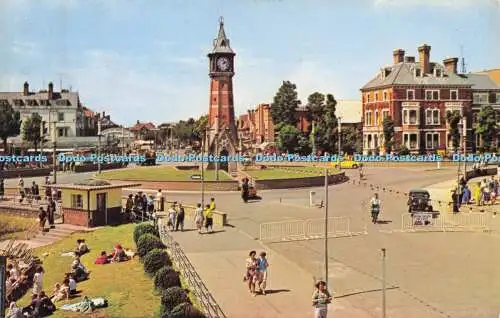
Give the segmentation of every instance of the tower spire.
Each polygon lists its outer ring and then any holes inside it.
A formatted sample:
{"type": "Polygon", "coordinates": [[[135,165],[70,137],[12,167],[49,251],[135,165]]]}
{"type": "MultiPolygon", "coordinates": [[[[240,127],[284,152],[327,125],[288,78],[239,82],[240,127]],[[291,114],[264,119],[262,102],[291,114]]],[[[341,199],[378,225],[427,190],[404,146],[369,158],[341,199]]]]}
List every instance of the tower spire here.
{"type": "Polygon", "coordinates": [[[226,35],[224,27],[224,18],[221,16],[219,19],[219,27],[218,34],[216,39],[214,39],[213,43],[214,49],[213,47],[212,53],[234,53],[231,48],[230,46],[230,42],[226,35]]]}

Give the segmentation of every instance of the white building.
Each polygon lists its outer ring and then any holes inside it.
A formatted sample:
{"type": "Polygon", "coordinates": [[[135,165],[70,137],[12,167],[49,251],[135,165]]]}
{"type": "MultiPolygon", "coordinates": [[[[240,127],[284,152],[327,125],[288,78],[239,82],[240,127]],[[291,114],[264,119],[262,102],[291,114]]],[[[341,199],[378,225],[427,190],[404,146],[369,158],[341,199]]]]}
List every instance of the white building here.
{"type": "Polygon", "coordinates": [[[14,110],[20,112],[21,120],[23,121],[34,113],[38,113],[42,118],[42,120],[45,124],[48,129],[50,124],[50,132],[54,129],[57,137],[78,137],[83,135],[83,109],[77,92],[72,92],[63,89],[61,92],[54,92],[53,83],[49,83],[48,90],[41,90],[38,92],[30,92],[28,82],[25,81],[22,92],[0,92],[0,104],[10,104],[14,110]]]}

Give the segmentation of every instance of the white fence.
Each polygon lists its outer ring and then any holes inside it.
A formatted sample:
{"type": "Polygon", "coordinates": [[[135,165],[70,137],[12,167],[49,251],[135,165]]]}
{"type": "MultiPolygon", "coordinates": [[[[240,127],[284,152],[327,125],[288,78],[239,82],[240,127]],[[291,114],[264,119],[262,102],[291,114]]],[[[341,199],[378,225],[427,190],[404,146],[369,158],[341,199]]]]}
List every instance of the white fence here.
{"type": "MultiPolygon", "coordinates": [[[[260,225],[260,241],[273,241],[275,242],[286,241],[305,240],[323,238],[325,237],[325,219],[310,219],[306,220],[298,220],[264,223],[260,225]]],[[[328,220],[328,237],[341,237],[352,236],[350,218],[348,217],[330,217],[328,220]]]]}
{"type": "Polygon", "coordinates": [[[410,213],[402,215],[402,231],[407,231],[411,232],[424,231],[486,231],[490,229],[491,220],[489,214],[485,213],[468,213],[446,214],[442,214],[436,218],[427,218],[418,216],[412,217],[410,213]]]}

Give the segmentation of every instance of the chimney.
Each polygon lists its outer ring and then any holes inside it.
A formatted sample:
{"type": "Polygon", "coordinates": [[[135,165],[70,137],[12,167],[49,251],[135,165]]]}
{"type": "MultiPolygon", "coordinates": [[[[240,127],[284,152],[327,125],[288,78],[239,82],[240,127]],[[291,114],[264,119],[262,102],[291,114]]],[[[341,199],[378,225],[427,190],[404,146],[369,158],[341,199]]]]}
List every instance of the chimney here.
{"type": "Polygon", "coordinates": [[[409,63],[414,63],[415,61],[415,57],[413,56],[405,56],[404,58],[404,62],[409,63]]]}
{"type": "Polygon", "coordinates": [[[419,56],[419,61],[422,74],[422,75],[431,73],[430,72],[430,54],[431,46],[427,45],[428,44],[424,44],[418,48],[419,56]]]}
{"type": "Polygon", "coordinates": [[[48,99],[51,100],[53,99],[53,90],[54,86],[52,82],[49,82],[48,87],[48,99]]]}
{"type": "Polygon", "coordinates": [[[395,49],[393,52],[394,64],[402,63],[404,60],[405,51],[401,49],[395,49]]]}
{"type": "Polygon", "coordinates": [[[139,120],[137,120],[136,124],[140,124],[139,120]]]}
{"type": "Polygon", "coordinates": [[[24,84],[23,90],[23,94],[24,96],[28,96],[29,94],[29,83],[26,81],[24,84]]]}
{"type": "Polygon", "coordinates": [[[102,113],[102,117],[105,118],[106,116],[104,110],[102,113]]]}
{"type": "Polygon", "coordinates": [[[457,74],[458,59],[457,57],[454,57],[443,60],[443,62],[445,69],[447,72],[457,74]]]}

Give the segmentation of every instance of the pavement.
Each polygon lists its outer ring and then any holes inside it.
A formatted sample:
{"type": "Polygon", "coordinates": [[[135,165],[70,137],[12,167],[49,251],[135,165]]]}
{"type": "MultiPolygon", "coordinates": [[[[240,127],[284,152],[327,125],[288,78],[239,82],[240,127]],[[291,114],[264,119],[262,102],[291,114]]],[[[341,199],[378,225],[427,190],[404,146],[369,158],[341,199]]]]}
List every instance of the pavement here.
{"type": "MultiPolygon", "coordinates": [[[[350,216],[353,230],[366,228],[369,235],[328,239],[329,285],[337,300],[330,307],[329,317],[381,317],[382,282],[381,248],[387,249],[387,317],[424,318],[453,317],[462,318],[497,317],[500,310],[497,293],[500,288],[500,272],[497,265],[500,261],[500,253],[496,253],[500,239],[497,233],[470,233],[464,232],[442,233],[404,233],[395,231],[401,229],[401,215],[407,212],[407,197],[402,194],[413,188],[446,188],[456,176],[456,169],[392,168],[366,168],[366,185],[349,182],[329,187],[329,212],[331,216],[350,216]],[[374,192],[378,192],[382,201],[382,224],[370,224],[367,203],[374,192]],[[379,190],[372,189],[368,184],[379,185],[379,190]]],[[[238,195],[205,194],[205,199],[213,195],[216,199],[217,209],[228,213],[230,223],[234,228],[224,228],[225,232],[201,235],[194,231],[173,234],[228,317],[305,317],[312,315],[310,301],[313,278],[324,277],[324,240],[313,240],[262,244],[257,240],[261,223],[289,220],[301,220],[324,217],[324,209],[308,207],[309,191],[316,191],[316,200],[324,199],[324,188],[307,189],[275,190],[261,194],[264,199],[247,204],[242,203],[238,195]],[[290,290],[263,296],[251,297],[243,283],[244,261],[251,249],[268,251],[271,267],[270,288],[290,290]]],[[[199,195],[166,192],[167,198],[193,204],[201,199],[199,195]]],[[[346,171],[351,178],[356,179],[356,172],[346,171]]],[[[491,221],[498,227],[500,218],[491,221]]]]}

